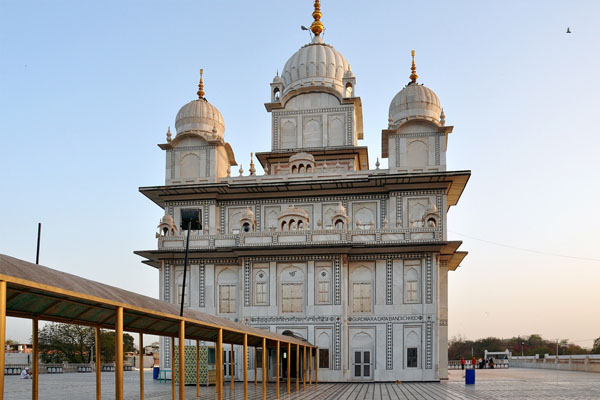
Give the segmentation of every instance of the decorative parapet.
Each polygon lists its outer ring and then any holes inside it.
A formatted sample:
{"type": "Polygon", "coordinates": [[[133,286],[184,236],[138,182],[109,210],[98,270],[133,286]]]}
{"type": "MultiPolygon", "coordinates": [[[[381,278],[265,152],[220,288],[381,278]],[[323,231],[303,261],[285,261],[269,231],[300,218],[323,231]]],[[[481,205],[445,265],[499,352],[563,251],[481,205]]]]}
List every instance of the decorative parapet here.
{"type": "MultiPolygon", "coordinates": [[[[424,227],[422,228],[376,229],[362,230],[314,230],[296,231],[250,232],[237,234],[195,235],[190,236],[190,249],[207,249],[231,247],[271,247],[275,245],[304,244],[308,243],[326,245],[333,245],[359,243],[384,244],[404,244],[437,241],[441,241],[442,236],[440,229],[424,227]]],[[[170,250],[183,249],[185,245],[185,235],[177,235],[158,238],[158,248],[162,250],[170,250]]]]}

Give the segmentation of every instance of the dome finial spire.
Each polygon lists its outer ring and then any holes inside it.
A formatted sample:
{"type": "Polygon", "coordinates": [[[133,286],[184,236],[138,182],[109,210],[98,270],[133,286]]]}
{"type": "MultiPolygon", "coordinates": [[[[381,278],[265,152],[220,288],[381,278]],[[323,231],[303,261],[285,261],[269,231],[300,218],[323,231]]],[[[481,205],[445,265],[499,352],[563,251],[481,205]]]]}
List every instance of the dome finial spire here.
{"type": "Polygon", "coordinates": [[[412,83],[416,83],[418,76],[416,73],[415,56],[415,50],[412,50],[411,52],[412,58],[411,73],[410,78],[412,83]]]}
{"type": "Polygon", "coordinates": [[[319,36],[323,31],[324,30],[324,26],[320,19],[322,15],[320,8],[320,0],[315,0],[314,3],[314,10],[312,14],[314,20],[310,28],[313,33],[315,36],[319,36]]]}
{"type": "Polygon", "coordinates": [[[198,87],[199,89],[197,93],[199,97],[199,99],[204,99],[205,91],[204,93],[203,76],[203,69],[200,69],[200,81],[198,87]]]}

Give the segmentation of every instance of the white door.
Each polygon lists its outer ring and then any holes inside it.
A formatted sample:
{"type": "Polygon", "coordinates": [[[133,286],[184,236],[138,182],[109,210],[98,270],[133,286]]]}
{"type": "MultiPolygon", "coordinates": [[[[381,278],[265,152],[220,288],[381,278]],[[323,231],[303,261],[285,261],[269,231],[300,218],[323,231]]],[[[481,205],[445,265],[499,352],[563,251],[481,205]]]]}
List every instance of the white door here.
{"type": "Polygon", "coordinates": [[[372,379],[372,355],[370,350],[355,350],[354,353],[353,364],[354,374],[354,378],[361,379],[372,379]]]}

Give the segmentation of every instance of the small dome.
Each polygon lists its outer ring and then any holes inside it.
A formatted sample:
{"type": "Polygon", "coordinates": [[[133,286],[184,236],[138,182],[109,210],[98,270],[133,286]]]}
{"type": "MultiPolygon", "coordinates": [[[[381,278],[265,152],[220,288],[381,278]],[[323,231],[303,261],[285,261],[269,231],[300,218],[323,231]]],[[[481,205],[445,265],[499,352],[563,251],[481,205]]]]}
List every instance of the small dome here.
{"type": "Polygon", "coordinates": [[[436,205],[430,200],[429,201],[428,206],[426,210],[426,214],[438,214],[438,209],[436,205]]]}
{"type": "Polygon", "coordinates": [[[254,213],[253,212],[250,208],[251,207],[247,207],[245,211],[243,213],[240,219],[240,221],[243,220],[249,220],[254,221],[255,217],[254,213]]]}
{"type": "Polygon", "coordinates": [[[277,74],[273,79],[272,83],[281,83],[282,81],[281,77],[277,74]]]}
{"type": "Polygon", "coordinates": [[[177,135],[184,133],[201,133],[213,135],[214,134],[223,137],[225,129],[224,120],[219,110],[205,99],[202,98],[191,101],[182,107],[177,114],[175,124],[177,135]]]}
{"type": "Polygon", "coordinates": [[[280,219],[290,216],[294,216],[303,218],[307,220],[309,219],[309,217],[308,213],[304,210],[294,206],[291,206],[281,211],[279,218],[280,219]]]}
{"type": "Polygon", "coordinates": [[[340,201],[334,210],[333,215],[336,216],[344,216],[348,214],[346,214],[346,210],[345,208],[341,202],[340,201]]]}
{"type": "Polygon", "coordinates": [[[308,161],[312,163],[314,163],[314,157],[311,153],[300,152],[290,156],[289,161],[291,163],[297,161],[308,161]]]}
{"type": "Polygon", "coordinates": [[[323,43],[321,36],[315,36],[310,44],[305,45],[289,58],[284,67],[282,73],[282,78],[284,86],[284,95],[293,90],[305,87],[324,87],[333,88],[342,98],[344,93],[343,86],[343,81],[344,74],[348,69],[349,64],[342,54],[337,51],[330,45],[323,43]]]}
{"type": "Polygon", "coordinates": [[[355,77],[350,67],[350,65],[348,65],[348,69],[346,71],[344,75],[344,78],[353,78],[355,77]]]}
{"type": "Polygon", "coordinates": [[[439,125],[442,108],[438,97],[432,90],[421,84],[415,82],[411,82],[400,91],[392,100],[389,109],[389,114],[394,125],[413,119],[423,119],[431,121],[439,125]]]}
{"type": "Polygon", "coordinates": [[[162,224],[175,225],[175,223],[173,217],[169,214],[167,213],[162,217],[161,222],[162,224]]]}

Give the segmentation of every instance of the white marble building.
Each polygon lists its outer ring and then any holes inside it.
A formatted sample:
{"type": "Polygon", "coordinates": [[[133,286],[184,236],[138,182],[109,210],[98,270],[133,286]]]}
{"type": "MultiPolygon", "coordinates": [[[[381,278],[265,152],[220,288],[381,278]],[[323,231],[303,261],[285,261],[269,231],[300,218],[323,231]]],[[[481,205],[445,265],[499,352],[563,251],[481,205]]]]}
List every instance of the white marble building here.
{"type": "MultiPolygon", "coordinates": [[[[456,251],[461,243],[447,240],[447,210],[456,204],[469,178],[470,171],[446,172],[446,150],[452,127],[447,125],[437,94],[417,81],[414,59],[409,83],[391,100],[388,121],[382,121],[382,157],[388,158],[388,169],[369,169],[368,149],[358,145],[363,136],[362,105],[355,89],[357,81],[345,57],[322,40],[319,5],[315,1],[313,40],[291,56],[269,86],[269,102],[264,105],[272,117],[271,151],[256,154],[266,174],[257,176],[253,164],[247,174],[231,176],[236,163],[233,150],[225,140],[225,122],[219,110],[205,99],[201,80],[198,98],[183,106],[176,116],[176,135],[167,134],[167,142],[158,146],[166,152],[165,185],[139,189],[166,212],[159,225],[158,249],[136,252],[160,272],[160,298],[178,305],[181,297],[185,235],[180,224],[182,212],[197,212],[202,225],[191,233],[185,303],[189,307],[279,333],[293,333],[320,347],[319,379],[323,381],[435,381],[447,378],[447,273],[456,269],[467,252],[456,251]]],[[[161,352],[163,366],[170,361],[169,342],[163,341],[161,352]]],[[[254,372],[254,357],[251,351],[249,365],[251,379],[254,372]]],[[[236,363],[232,373],[241,378],[242,367],[236,363]]],[[[280,376],[286,377],[286,363],[282,363],[280,376]]],[[[274,362],[268,376],[275,379],[274,362]]]]}

